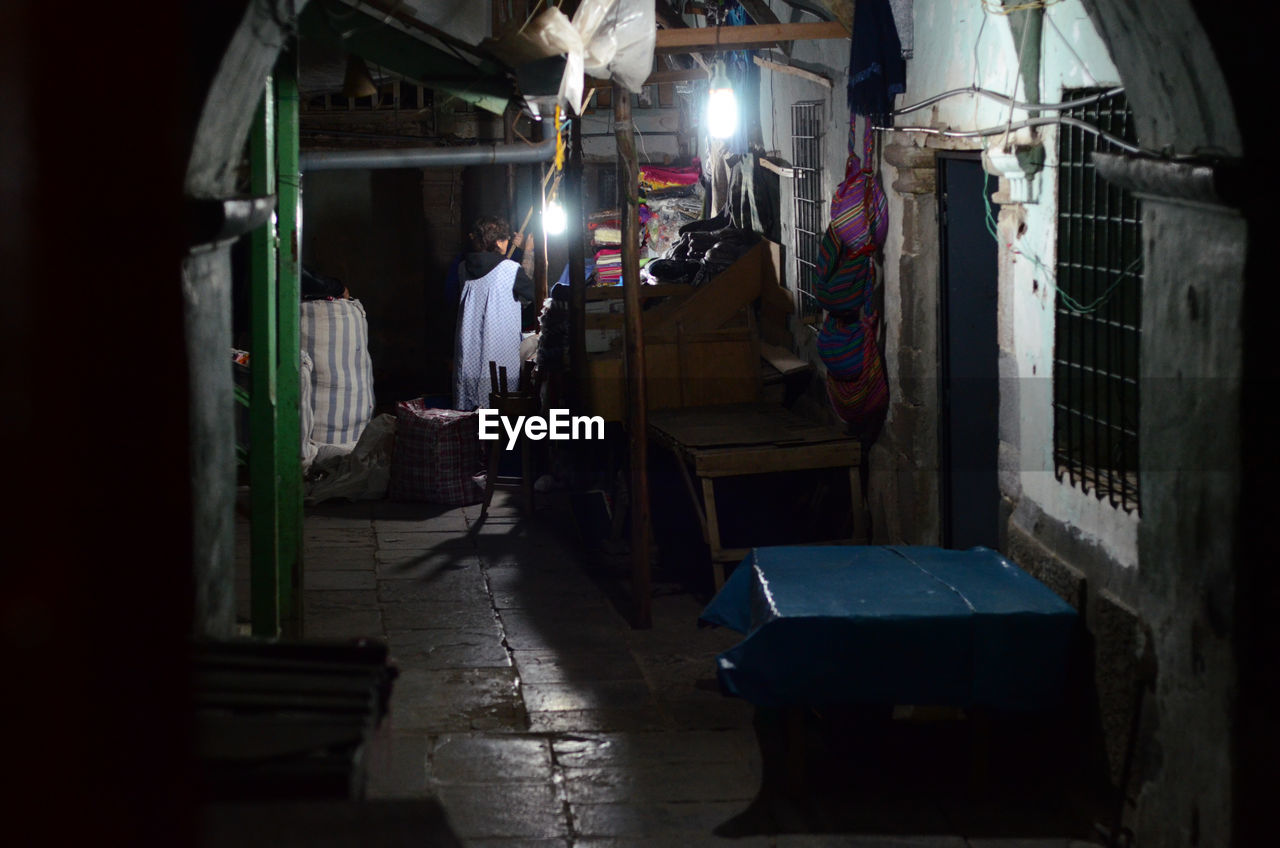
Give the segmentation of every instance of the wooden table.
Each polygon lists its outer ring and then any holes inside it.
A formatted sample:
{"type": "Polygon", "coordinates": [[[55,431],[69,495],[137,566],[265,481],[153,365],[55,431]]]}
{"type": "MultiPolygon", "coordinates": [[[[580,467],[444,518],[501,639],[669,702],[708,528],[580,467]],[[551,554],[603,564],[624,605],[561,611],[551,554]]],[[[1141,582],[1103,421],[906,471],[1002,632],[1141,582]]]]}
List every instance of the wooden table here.
{"type": "Polygon", "coordinates": [[[831,539],[830,542],[867,542],[862,488],[859,473],[861,443],[834,426],[814,423],[779,405],[752,403],[651,411],[648,424],[650,436],[675,454],[710,551],[717,591],[724,584],[724,563],[741,561],[751,548],[725,548],[721,543],[714,488],[714,479],[786,471],[837,468],[848,468],[854,538],[831,539]],[[702,497],[700,501],[692,476],[698,477],[702,497]]]}

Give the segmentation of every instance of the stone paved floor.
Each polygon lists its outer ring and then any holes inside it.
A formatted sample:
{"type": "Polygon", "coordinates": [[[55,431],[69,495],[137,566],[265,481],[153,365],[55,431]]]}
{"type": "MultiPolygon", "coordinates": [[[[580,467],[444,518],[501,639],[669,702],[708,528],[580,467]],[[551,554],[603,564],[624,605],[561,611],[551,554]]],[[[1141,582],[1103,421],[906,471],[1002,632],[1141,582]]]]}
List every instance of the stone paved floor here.
{"type": "MultiPolygon", "coordinates": [[[[634,631],[609,600],[609,582],[586,567],[572,537],[554,522],[526,519],[500,491],[486,521],[478,525],[479,507],[451,509],[385,502],[325,505],[308,511],[305,523],[305,625],[307,638],[385,638],[399,672],[386,721],[368,753],[369,799],[437,798],[462,842],[474,848],[567,848],[734,845],[744,848],[824,848],[828,846],[918,846],[922,848],[1056,848],[1084,844],[1062,837],[986,838],[960,833],[946,799],[873,798],[851,819],[849,798],[816,794],[809,804],[769,798],[762,788],[761,748],[748,704],[721,696],[714,683],[714,656],[737,641],[736,633],[695,626],[702,603],[674,586],[659,586],[653,601],[653,629],[634,631]]],[[[240,580],[240,604],[247,610],[247,583],[240,580]]]]}

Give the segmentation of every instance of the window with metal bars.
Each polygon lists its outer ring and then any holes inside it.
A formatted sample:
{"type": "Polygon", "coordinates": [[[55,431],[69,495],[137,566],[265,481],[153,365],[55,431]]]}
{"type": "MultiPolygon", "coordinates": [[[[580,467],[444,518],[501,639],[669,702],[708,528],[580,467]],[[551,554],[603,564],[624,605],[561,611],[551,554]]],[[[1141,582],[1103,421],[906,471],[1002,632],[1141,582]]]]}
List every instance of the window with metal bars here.
{"type": "Polygon", "coordinates": [[[822,310],[813,295],[820,242],[826,227],[825,200],[823,196],[821,171],[824,100],[794,103],[791,110],[792,126],[792,163],[794,170],[794,252],[797,264],[796,289],[798,315],[803,322],[817,325],[822,310]]]}
{"type": "MultiPolygon", "coordinates": [[[[1143,268],[1140,207],[1133,195],[1099,178],[1092,163],[1093,151],[1112,152],[1112,144],[1082,129],[1063,125],[1059,129],[1058,214],[1054,361],[1053,376],[1054,454],[1057,476],[1127,512],[1139,510],[1139,359],[1143,268]]],[[[1132,116],[1122,92],[1065,113],[1136,144],[1132,116]]],[[[1064,100],[1098,92],[1093,90],[1064,91],[1064,100]]]]}

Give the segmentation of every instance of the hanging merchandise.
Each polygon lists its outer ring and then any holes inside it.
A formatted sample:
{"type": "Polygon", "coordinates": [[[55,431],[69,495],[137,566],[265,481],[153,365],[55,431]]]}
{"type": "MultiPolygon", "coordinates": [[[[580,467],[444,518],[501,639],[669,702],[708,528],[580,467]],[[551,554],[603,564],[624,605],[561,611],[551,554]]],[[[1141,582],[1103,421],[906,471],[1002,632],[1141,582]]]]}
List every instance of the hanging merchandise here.
{"type": "Polygon", "coordinates": [[[842,247],[833,227],[829,225],[820,244],[813,290],[815,298],[823,309],[839,315],[850,315],[862,304],[868,288],[874,285],[875,270],[873,257],[869,251],[850,251],[842,247]]]}
{"type": "Polygon", "coordinates": [[[828,370],[827,381],[828,396],[834,412],[843,420],[855,428],[862,439],[870,441],[876,437],[889,401],[887,380],[875,333],[876,314],[867,307],[861,317],[856,319],[861,326],[861,369],[854,379],[841,379],[828,370]]]}
{"type": "Polygon", "coordinates": [[[889,0],[860,0],[852,34],[847,95],[851,112],[850,149],[845,178],[831,200],[832,220],[820,246],[816,297],[829,313],[819,337],[819,353],[827,369],[827,392],[835,414],[853,426],[863,440],[874,440],[888,405],[888,386],[875,329],[878,319],[872,304],[875,281],[874,254],[884,245],[888,228],[887,200],[873,168],[872,116],[886,116],[893,111],[893,96],[905,90],[905,66],[889,0]],[[861,161],[856,154],[856,115],[865,116],[861,161]]]}
{"type": "Polygon", "coordinates": [[[885,116],[893,110],[893,95],[905,92],[905,62],[902,56],[901,45],[889,0],[858,0],[851,41],[847,96],[851,113],[867,116],[885,116]]]}
{"type": "Polygon", "coordinates": [[[865,328],[860,315],[843,317],[829,312],[822,325],[816,342],[819,354],[826,367],[828,375],[840,380],[854,380],[861,374],[865,360],[864,351],[865,328]]]}
{"type": "MultiPolygon", "coordinates": [[[[845,250],[856,252],[873,252],[883,246],[888,231],[888,214],[887,199],[880,183],[872,169],[873,155],[873,137],[869,120],[863,128],[863,156],[861,161],[852,145],[847,161],[845,178],[834,193],[831,203],[832,227],[845,250]]],[[[851,141],[856,133],[854,128],[856,119],[851,119],[850,132],[851,141]]]]}

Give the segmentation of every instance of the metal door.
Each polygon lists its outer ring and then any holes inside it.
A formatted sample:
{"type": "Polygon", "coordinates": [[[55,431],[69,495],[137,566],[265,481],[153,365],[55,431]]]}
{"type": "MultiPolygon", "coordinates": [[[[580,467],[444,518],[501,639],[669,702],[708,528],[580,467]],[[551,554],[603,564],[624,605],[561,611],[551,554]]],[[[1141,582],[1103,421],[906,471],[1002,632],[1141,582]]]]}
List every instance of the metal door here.
{"type": "MultiPolygon", "coordinates": [[[[942,502],[943,545],[961,550],[977,545],[998,548],[999,530],[998,451],[997,244],[988,227],[988,198],[996,189],[995,179],[985,173],[977,154],[943,154],[938,159],[939,227],[941,240],[940,341],[940,375],[942,502]]],[[[996,209],[990,206],[992,229],[996,209]]]]}

